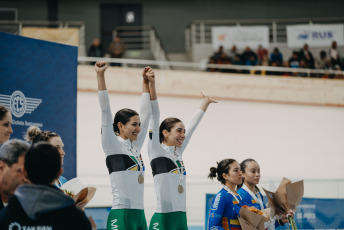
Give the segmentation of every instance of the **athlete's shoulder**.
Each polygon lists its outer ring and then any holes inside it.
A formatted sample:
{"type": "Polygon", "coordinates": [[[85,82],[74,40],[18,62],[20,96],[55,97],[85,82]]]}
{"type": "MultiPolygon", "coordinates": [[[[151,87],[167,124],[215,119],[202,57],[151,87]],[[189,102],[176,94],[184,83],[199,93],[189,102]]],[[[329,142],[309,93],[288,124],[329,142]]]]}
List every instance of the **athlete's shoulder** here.
{"type": "Polygon", "coordinates": [[[245,197],[249,195],[249,193],[245,190],[242,188],[241,188],[236,192],[242,197],[244,197],[245,195],[245,197]]]}

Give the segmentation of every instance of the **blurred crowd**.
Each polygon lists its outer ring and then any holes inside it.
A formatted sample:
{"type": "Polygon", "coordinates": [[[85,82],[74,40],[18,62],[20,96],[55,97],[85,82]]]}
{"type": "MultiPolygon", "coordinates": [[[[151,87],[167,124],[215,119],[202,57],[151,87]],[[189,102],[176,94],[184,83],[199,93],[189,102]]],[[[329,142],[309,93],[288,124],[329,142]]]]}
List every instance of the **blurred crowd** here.
{"type": "MultiPolygon", "coordinates": [[[[286,67],[298,69],[300,68],[307,69],[338,70],[344,70],[344,61],[338,49],[336,41],[333,41],[329,50],[321,50],[318,57],[315,57],[310,50],[308,44],[304,44],[303,49],[292,51],[291,55],[288,59],[284,58],[282,53],[280,51],[276,46],[270,54],[266,48],[265,48],[260,45],[255,53],[250,47],[246,47],[240,54],[235,44],[227,53],[221,45],[218,50],[208,59],[208,64],[239,65],[248,66],[261,66],[282,67],[286,67]]],[[[254,71],[254,73],[259,74],[273,75],[294,76],[308,77],[307,72],[300,72],[296,71],[254,71]]],[[[241,73],[248,73],[251,71],[238,69],[207,68],[207,71],[214,72],[241,73]]],[[[343,78],[343,75],[339,71],[338,74],[310,74],[309,77],[336,78],[343,78]]]]}

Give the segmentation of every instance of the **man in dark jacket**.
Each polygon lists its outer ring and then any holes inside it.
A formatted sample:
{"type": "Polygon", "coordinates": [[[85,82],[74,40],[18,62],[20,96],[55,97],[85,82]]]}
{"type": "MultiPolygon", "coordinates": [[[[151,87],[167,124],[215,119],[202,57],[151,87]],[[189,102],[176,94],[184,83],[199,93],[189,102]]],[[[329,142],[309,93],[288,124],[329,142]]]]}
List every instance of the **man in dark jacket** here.
{"type": "Polygon", "coordinates": [[[84,213],[84,212],[74,206],[74,200],[67,196],[60,190],[53,185],[55,181],[62,173],[60,154],[56,148],[48,143],[43,142],[35,145],[30,148],[25,157],[24,168],[24,175],[29,179],[30,183],[18,187],[13,197],[10,198],[8,206],[0,212],[0,229],[52,229],[75,230],[79,229],[86,230],[92,230],[91,225],[84,213]]]}

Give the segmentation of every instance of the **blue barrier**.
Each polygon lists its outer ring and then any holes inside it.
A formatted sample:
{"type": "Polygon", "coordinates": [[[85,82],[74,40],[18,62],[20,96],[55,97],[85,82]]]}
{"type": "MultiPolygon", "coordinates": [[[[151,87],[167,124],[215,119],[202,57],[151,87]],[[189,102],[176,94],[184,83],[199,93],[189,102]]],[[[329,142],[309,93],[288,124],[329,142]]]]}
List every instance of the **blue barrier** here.
{"type": "MultiPolygon", "coordinates": [[[[344,199],[321,199],[307,198],[303,198],[301,202],[295,215],[295,219],[298,229],[344,229],[344,212],[341,210],[344,206],[344,199]]],[[[215,194],[206,194],[205,224],[207,226],[210,208],[215,194]]],[[[289,226],[282,226],[277,229],[289,229],[289,226]]],[[[264,195],[264,202],[267,203],[267,199],[264,195]]]]}
{"type": "Polygon", "coordinates": [[[39,127],[43,130],[50,130],[60,134],[65,145],[64,176],[68,179],[72,178],[76,176],[76,142],[77,76],[77,47],[70,46],[28,38],[0,32],[0,103],[11,109],[13,120],[13,128],[14,132],[11,137],[22,139],[24,134],[29,126],[34,125],[39,127]]]}

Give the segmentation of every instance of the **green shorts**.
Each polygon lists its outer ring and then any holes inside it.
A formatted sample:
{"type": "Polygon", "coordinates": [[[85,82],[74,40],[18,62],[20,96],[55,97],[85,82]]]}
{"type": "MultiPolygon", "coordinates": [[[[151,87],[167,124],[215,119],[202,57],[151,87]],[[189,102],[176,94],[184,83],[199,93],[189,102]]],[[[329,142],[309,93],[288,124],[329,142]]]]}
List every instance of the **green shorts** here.
{"type": "Polygon", "coordinates": [[[147,230],[147,223],[145,217],[144,210],[132,209],[111,209],[108,216],[107,223],[107,230],[147,230]]]}
{"type": "Polygon", "coordinates": [[[152,218],[150,223],[149,230],[186,230],[188,229],[187,224],[187,219],[186,212],[173,212],[169,213],[155,213],[152,218]]]}

